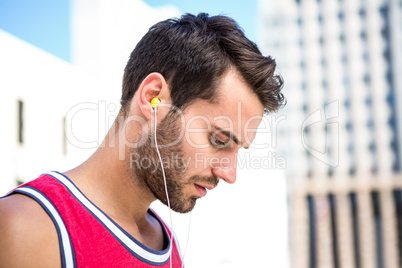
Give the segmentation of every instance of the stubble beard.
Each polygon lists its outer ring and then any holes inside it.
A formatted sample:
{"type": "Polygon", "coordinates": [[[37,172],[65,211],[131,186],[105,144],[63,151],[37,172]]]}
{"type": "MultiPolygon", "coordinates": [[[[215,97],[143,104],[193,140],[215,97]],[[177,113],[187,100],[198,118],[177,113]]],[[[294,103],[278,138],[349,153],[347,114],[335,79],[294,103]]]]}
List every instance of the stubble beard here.
{"type": "MultiPolygon", "coordinates": [[[[192,183],[193,178],[185,179],[186,171],[186,167],[183,161],[185,160],[183,152],[183,146],[181,140],[177,141],[180,134],[180,121],[177,115],[170,111],[159,125],[156,134],[158,146],[162,159],[169,156],[171,160],[164,164],[166,183],[169,198],[170,208],[175,211],[181,213],[186,213],[190,211],[195,207],[197,196],[186,196],[183,190],[185,186],[192,183]],[[170,144],[174,145],[166,146],[170,144]]],[[[156,199],[160,200],[163,204],[168,205],[162,169],[155,146],[154,137],[154,131],[150,131],[144,145],[138,148],[132,148],[130,153],[137,153],[140,159],[148,159],[153,163],[157,164],[157,167],[153,166],[146,168],[142,167],[138,168],[136,167],[131,170],[132,177],[139,182],[139,185],[146,188],[153,194],[156,199]]]]}

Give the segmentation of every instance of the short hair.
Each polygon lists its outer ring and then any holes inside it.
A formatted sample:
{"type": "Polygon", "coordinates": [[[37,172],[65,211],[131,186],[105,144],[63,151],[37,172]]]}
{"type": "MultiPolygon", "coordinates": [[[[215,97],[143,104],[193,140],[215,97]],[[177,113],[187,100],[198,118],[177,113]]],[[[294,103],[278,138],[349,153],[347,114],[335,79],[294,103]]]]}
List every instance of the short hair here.
{"type": "Polygon", "coordinates": [[[213,101],[217,96],[216,89],[223,74],[231,67],[235,67],[260,100],[266,113],[278,110],[286,102],[281,92],[283,81],[280,75],[275,74],[276,62],[270,56],[266,57],[262,55],[255,43],[246,38],[242,30],[234,20],[226,16],[210,16],[205,13],[201,13],[196,16],[191,14],[185,14],[179,19],[169,19],[160,22],[151,27],[132,52],[124,72],[121,103],[122,111],[126,117],[130,106],[130,102],[136,91],[146,76],[153,72],[157,72],[163,75],[168,82],[173,106],[183,109],[198,99],[213,101]]]}

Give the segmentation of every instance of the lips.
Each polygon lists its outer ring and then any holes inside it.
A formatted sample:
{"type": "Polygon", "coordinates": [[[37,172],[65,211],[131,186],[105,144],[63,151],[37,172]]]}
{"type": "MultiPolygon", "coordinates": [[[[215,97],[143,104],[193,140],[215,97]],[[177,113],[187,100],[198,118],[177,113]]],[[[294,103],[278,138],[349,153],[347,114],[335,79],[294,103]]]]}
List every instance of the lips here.
{"type": "Polygon", "coordinates": [[[208,184],[202,183],[196,183],[194,184],[197,191],[198,191],[199,195],[203,197],[204,196],[207,194],[207,190],[211,190],[215,188],[216,187],[208,184]]]}
{"type": "Polygon", "coordinates": [[[197,185],[201,187],[205,188],[209,190],[211,190],[215,188],[216,187],[208,184],[200,183],[194,183],[197,185]]]}

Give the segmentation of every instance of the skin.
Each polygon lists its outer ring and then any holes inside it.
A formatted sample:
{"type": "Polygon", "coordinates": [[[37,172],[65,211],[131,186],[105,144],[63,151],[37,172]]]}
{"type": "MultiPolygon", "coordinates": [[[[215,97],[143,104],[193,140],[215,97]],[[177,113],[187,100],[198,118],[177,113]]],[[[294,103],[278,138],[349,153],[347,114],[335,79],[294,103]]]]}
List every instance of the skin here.
{"type": "MultiPolygon", "coordinates": [[[[158,198],[165,203],[166,196],[159,190],[151,190],[147,183],[148,176],[152,175],[152,171],[140,173],[130,166],[129,153],[138,152],[138,148],[132,148],[131,144],[153,135],[154,112],[149,103],[155,96],[163,101],[157,111],[157,126],[168,114],[171,102],[168,83],[160,73],[152,73],[145,78],[132,99],[128,117],[118,119],[109,131],[102,144],[90,158],[78,167],[63,173],[68,176],[87,197],[129,233],[146,246],[158,250],[164,249],[166,245],[161,226],[147,211],[151,203],[158,198]],[[143,119],[141,125],[138,120],[130,120],[134,117],[143,119]]],[[[198,100],[186,108],[178,125],[185,135],[174,148],[180,148],[180,156],[190,160],[184,169],[177,169],[167,166],[167,180],[181,181],[178,193],[168,192],[173,197],[176,193],[179,197],[175,210],[184,212],[192,209],[195,204],[195,200],[201,196],[202,188],[214,188],[220,179],[228,183],[234,183],[236,179],[236,154],[241,147],[249,147],[254,138],[263,113],[263,107],[258,99],[233,67],[223,77],[218,89],[219,95],[214,104],[203,100],[198,100]],[[236,137],[235,141],[217,129],[229,130],[236,137]],[[238,110],[238,103],[241,103],[241,110],[238,110]],[[257,115],[258,119],[249,121],[257,115]]],[[[61,262],[56,229],[47,214],[34,200],[20,194],[16,194],[0,200],[0,267],[61,267],[61,262]]],[[[155,154],[151,153],[149,157],[156,158],[155,154]]],[[[154,148],[143,147],[154,151],[154,148]]],[[[162,156],[165,151],[161,149],[162,156]]],[[[163,183],[162,179],[157,183],[163,183]]]]}

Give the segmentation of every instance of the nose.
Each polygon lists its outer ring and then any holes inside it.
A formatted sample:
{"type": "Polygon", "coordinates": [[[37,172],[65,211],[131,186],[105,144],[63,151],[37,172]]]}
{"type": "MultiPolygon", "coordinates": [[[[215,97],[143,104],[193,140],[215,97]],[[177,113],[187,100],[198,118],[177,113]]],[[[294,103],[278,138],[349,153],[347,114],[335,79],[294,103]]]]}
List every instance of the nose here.
{"type": "Polygon", "coordinates": [[[236,176],[237,156],[237,151],[233,151],[229,153],[224,155],[218,165],[212,166],[212,172],[214,175],[228,183],[232,184],[236,182],[236,176]]]}
{"type": "Polygon", "coordinates": [[[226,167],[214,167],[216,168],[212,168],[212,173],[215,175],[219,178],[230,184],[231,184],[235,183],[236,179],[236,168],[226,167]]]}
{"type": "Polygon", "coordinates": [[[224,180],[227,183],[232,184],[236,182],[236,172],[237,162],[238,148],[233,148],[232,150],[223,152],[219,157],[219,162],[215,161],[211,162],[211,172],[220,179],[224,180]]]}

